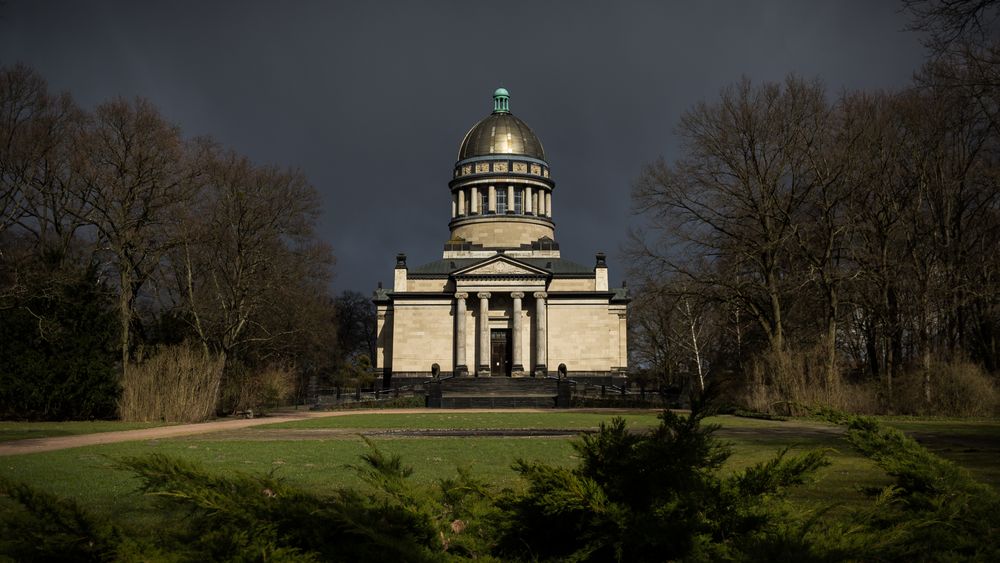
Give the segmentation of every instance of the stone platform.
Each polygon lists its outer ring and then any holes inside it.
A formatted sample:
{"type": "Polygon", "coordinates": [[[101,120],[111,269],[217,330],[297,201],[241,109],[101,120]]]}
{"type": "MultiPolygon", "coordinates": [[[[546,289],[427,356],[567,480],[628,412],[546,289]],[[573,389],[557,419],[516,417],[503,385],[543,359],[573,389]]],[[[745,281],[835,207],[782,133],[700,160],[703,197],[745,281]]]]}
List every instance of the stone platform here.
{"type": "Polygon", "coordinates": [[[544,378],[513,378],[503,377],[487,378],[458,377],[443,380],[439,383],[441,396],[436,398],[432,389],[428,391],[428,406],[444,408],[553,408],[557,406],[558,386],[557,380],[544,378]]]}
{"type": "Polygon", "coordinates": [[[552,377],[443,377],[439,379],[420,379],[418,384],[417,378],[394,379],[393,386],[407,386],[426,397],[426,406],[433,408],[557,408],[570,406],[570,399],[577,390],[587,386],[591,388],[623,386],[626,380],[623,376],[581,374],[580,376],[562,380],[552,377]]]}

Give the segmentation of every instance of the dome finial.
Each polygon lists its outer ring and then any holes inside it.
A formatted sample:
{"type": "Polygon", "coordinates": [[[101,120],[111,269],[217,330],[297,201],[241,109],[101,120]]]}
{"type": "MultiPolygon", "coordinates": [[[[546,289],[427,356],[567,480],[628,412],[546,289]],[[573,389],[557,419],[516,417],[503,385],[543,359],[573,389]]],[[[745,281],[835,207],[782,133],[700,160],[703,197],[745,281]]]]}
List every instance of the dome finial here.
{"type": "Polygon", "coordinates": [[[510,113],[509,106],[509,93],[505,88],[501,87],[496,89],[493,95],[494,101],[494,108],[493,113],[510,113]]]}

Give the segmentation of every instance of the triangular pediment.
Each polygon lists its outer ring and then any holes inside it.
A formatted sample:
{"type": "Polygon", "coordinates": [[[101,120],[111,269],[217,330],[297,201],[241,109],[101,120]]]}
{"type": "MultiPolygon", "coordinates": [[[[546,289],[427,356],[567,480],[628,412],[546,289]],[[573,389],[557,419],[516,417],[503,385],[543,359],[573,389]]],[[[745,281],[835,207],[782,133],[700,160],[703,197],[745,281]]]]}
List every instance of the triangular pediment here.
{"type": "Polygon", "coordinates": [[[501,255],[497,256],[455,271],[453,275],[457,277],[505,276],[528,277],[547,277],[548,272],[511,258],[501,255]]]}

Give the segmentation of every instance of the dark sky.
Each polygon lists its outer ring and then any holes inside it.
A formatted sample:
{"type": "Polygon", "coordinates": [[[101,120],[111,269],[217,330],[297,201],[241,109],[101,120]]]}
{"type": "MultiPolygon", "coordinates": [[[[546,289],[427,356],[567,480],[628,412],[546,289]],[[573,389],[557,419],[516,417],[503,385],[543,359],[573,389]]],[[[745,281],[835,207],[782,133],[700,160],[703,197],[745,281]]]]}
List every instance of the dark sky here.
{"type": "Polygon", "coordinates": [[[746,76],[755,81],[780,81],[789,73],[823,80],[832,97],[846,89],[897,89],[905,86],[925,55],[895,0],[819,1],[584,2],[500,1],[409,2],[85,1],[8,0],[0,3],[0,65],[24,62],[41,72],[53,90],[67,90],[87,109],[116,95],[148,97],[189,136],[208,135],[257,161],[301,168],[324,197],[318,235],[333,246],[337,261],[334,288],[370,292],[380,280],[391,286],[395,252],[406,252],[412,265],[440,258],[450,216],[449,181],[460,141],[469,128],[492,110],[491,92],[501,84],[511,92],[511,111],[528,123],[543,142],[555,182],[553,212],[563,257],[590,265],[595,251],[608,251],[613,284],[621,282],[627,269],[620,251],[636,218],[630,214],[630,187],[643,165],[659,156],[678,157],[673,129],[681,113],[700,100],[715,100],[721,88],[746,76]]]}

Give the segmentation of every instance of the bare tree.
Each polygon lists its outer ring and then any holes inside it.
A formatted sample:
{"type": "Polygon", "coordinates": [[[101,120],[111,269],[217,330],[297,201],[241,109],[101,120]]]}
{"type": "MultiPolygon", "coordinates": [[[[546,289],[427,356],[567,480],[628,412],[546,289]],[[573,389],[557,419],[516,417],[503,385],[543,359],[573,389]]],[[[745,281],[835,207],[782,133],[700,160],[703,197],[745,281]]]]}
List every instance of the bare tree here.
{"type": "Polygon", "coordinates": [[[912,19],[910,29],[925,33],[925,43],[934,53],[939,54],[962,49],[969,43],[983,43],[996,38],[997,26],[1000,21],[1000,3],[995,0],[903,0],[904,7],[910,14],[912,19]]]}
{"type": "Polygon", "coordinates": [[[651,281],[640,285],[640,290],[636,292],[631,310],[629,326],[629,344],[630,364],[644,373],[650,375],[662,384],[669,385],[675,383],[677,372],[676,366],[679,360],[670,337],[673,324],[673,308],[669,306],[658,285],[651,281]]]}
{"type": "Polygon", "coordinates": [[[67,260],[70,251],[82,241],[78,234],[89,222],[89,205],[76,196],[79,192],[81,161],[84,157],[85,147],[80,139],[86,130],[88,119],[67,94],[51,98],[44,110],[33,119],[24,156],[26,163],[22,196],[20,200],[20,219],[16,222],[20,228],[33,236],[39,245],[60,261],[67,260]]]}
{"type": "MultiPolygon", "coordinates": [[[[0,293],[3,307],[19,307],[37,295],[46,303],[70,286],[56,277],[64,270],[69,281],[116,293],[121,370],[128,371],[136,346],[196,338],[207,351],[239,364],[228,373],[254,376],[275,364],[287,369],[294,358],[299,376],[332,364],[336,330],[329,283],[333,260],[330,248],[315,239],[313,228],[320,205],[316,192],[299,171],[255,166],[234,153],[221,153],[208,139],[183,140],[177,127],[167,122],[147,100],[116,100],[100,105],[91,116],[75,106],[68,95],[50,96],[42,79],[27,67],[0,68],[0,293]]],[[[36,314],[40,332],[55,324],[36,314]]],[[[236,385],[233,396],[244,396],[236,385]]]]}
{"type": "Polygon", "coordinates": [[[293,323],[283,326],[281,322],[294,296],[317,291],[324,294],[332,259],[328,249],[313,240],[313,227],[318,209],[318,195],[300,172],[283,170],[273,167],[256,167],[245,158],[233,153],[212,156],[207,172],[205,188],[197,204],[184,220],[182,242],[171,254],[176,295],[203,345],[227,358],[245,346],[276,341],[289,334],[301,332],[302,327],[293,323]]]}
{"type": "Polygon", "coordinates": [[[23,65],[18,65],[11,68],[6,67],[0,68],[0,232],[15,224],[23,214],[22,200],[27,189],[35,162],[32,155],[35,122],[47,109],[51,102],[44,79],[31,69],[23,65]]]}
{"type": "Polygon", "coordinates": [[[845,97],[841,104],[846,128],[855,132],[854,155],[848,173],[851,196],[849,200],[852,234],[847,254],[859,273],[852,288],[851,299],[866,338],[865,346],[870,372],[877,377],[883,376],[891,402],[893,378],[900,372],[903,360],[901,294],[906,276],[903,243],[907,217],[914,202],[914,188],[907,178],[903,161],[906,131],[898,116],[898,97],[885,94],[853,94],[845,97]]]}
{"type": "Polygon", "coordinates": [[[200,170],[188,165],[179,129],[165,121],[149,101],[138,99],[132,102],[117,99],[97,107],[93,126],[83,136],[86,151],[78,197],[87,204],[88,219],[97,230],[101,245],[111,259],[119,287],[118,303],[121,335],[121,357],[124,370],[128,366],[131,340],[130,336],[136,311],[136,302],[141,290],[159,266],[164,254],[180,242],[173,235],[178,212],[191,203],[197,190],[200,170]]]}
{"type": "Polygon", "coordinates": [[[748,79],[723,91],[718,104],[701,103],[682,117],[678,130],[685,143],[685,156],[670,166],[661,160],[647,167],[633,191],[637,209],[650,219],[653,240],[643,240],[638,252],[650,266],[678,274],[697,286],[702,286],[750,313],[766,336],[772,351],[781,355],[785,350],[785,325],[790,299],[799,281],[788,274],[797,227],[796,218],[815,187],[815,178],[806,172],[807,160],[803,150],[817,134],[815,123],[826,110],[822,86],[791,77],[784,84],[753,86],[748,79]]]}

